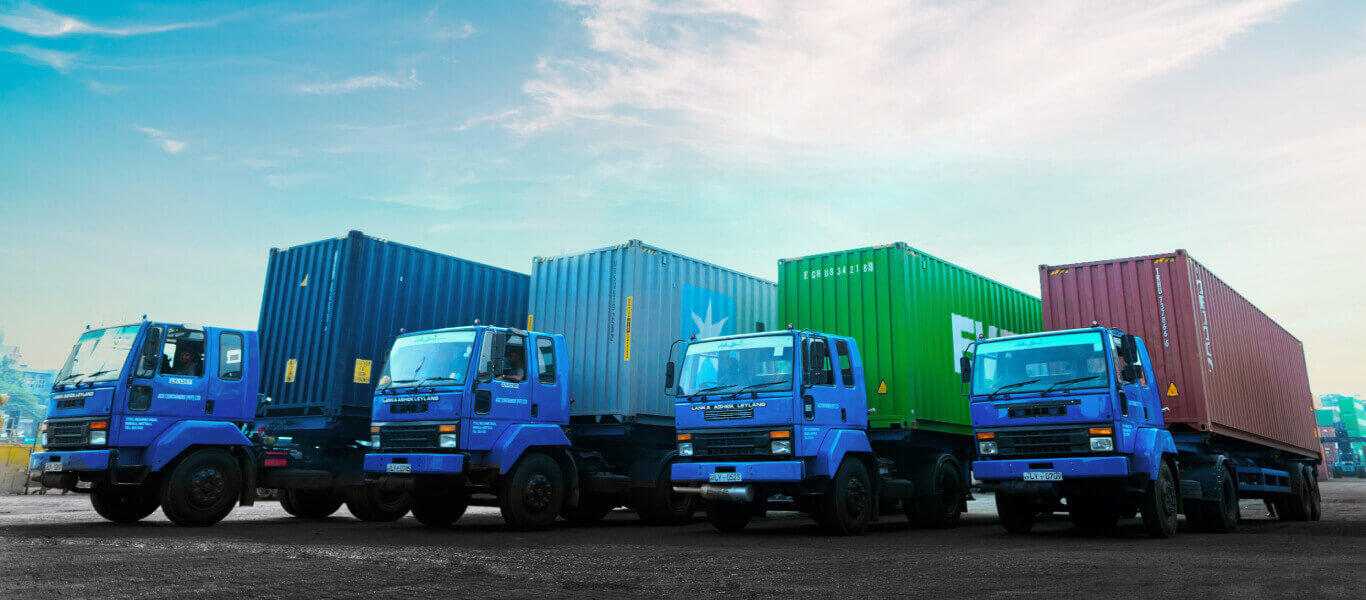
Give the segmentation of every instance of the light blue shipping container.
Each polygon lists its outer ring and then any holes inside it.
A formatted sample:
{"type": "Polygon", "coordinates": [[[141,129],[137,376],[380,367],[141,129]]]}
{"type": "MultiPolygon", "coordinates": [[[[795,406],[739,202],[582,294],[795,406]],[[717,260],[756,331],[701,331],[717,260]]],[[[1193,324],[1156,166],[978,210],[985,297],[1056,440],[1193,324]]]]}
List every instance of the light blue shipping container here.
{"type": "Polygon", "coordinates": [[[631,240],[621,245],[557,257],[534,259],[528,329],[565,335],[571,361],[572,423],[629,423],[669,425],[673,424],[673,399],[665,393],[664,377],[671,346],[676,340],[745,333],[776,329],[776,283],[631,240]]]}

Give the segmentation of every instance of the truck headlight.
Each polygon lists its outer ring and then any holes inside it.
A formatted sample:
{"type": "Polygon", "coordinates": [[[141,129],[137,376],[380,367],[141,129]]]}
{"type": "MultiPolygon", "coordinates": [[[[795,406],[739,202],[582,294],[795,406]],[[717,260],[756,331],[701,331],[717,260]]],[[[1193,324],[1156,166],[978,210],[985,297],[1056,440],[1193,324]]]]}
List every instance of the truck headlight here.
{"type": "Polygon", "coordinates": [[[47,437],[45,432],[38,434],[37,441],[38,446],[46,447],[47,437]]]}
{"type": "Polygon", "coordinates": [[[998,450],[997,442],[991,441],[989,442],[979,442],[978,447],[980,455],[993,455],[997,454],[998,450]]]}
{"type": "Polygon", "coordinates": [[[458,447],[458,434],[454,433],[444,433],[439,435],[439,447],[442,448],[452,449],[458,447]]]}
{"type": "Polygon", "coordinates": [[[1090,439],[1090,450],[1096,452],[1108,452],[1114,450],[1114,445],[1113,438],[1109,437],[1094,437],[1090,439]]]}
{"type": "Polygon", "coordinates": [[[372,449],[378,450],[381,445],[381,439],[380,435],[376,433],[371,435],[370,441],[370,445],[372,449]]]}
{"type": "Polygon", "coordinates": [[[680,456],[693,456],[694,453],[693,448],[693,444],[689,442],[678,443],[678,452],[680,456]]]}
{"type": "Polygon", "coordinates": [[[89,442],[92,445],[103,445],[107,444],[107,431],[90,431],[89,442]]]}
{"type": "Polygon", "coordinates": [[[791,440],[776,440],[771,443],[771,453],[775,455],[792,455],[792,444],[791,440]]]}

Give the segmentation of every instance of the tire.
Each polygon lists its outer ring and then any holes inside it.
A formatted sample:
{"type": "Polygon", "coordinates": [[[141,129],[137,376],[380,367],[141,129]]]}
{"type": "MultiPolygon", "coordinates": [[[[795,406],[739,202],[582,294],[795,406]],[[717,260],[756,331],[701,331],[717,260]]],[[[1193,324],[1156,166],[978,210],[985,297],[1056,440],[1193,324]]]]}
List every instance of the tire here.
{"type": "Polygon", "coordinates": [[[544,530],[551,526],[562,508],[565,498],[565,487],[563,474],[558,464],[547,455],[537,452],[531,452],[524,455],[507,475],[503,477],[500,485],[499,502],[502,515],[509,528],[518,531],[544,530]]]}
{"type": "Polygon", "coordinates": [[[468,508],[468,494],[462,493],[425,494],[413,496],[411,504],[411,511],[416,520],[428,527],[435,528],[448,528],[461,518],[468,508]]]}
{"type": "Polygon", "coordinates": [[[1240,511],[1236,485],[1232,476],[1227,470],[1222,470],[1220,481],[1220,499],[1215,502],[1202,503],[1204,515],[1202,521],[1203,531],[1218,533],[1232,533],[1237,529],[1240,519],[1240,511]]]}
{"type": "Polygon", "coordinates": [[[953,461],[940,459],[932,475],[933,494],[925,496],[919,496],[903,501],[903,509],[909,521],[919,527],[939,529],[955,527],[960,519],[964,494],[962,473],[953,461]]]}
{"type": "Polygon", "coordinates": [[[844,459],[827,489],[818,502],[818,509],[822,514],[821,524],[829,534],[843,536],[863,534],[872,515],[874,504],[877,500],[866,467],[858,459],[850,457],[844,459]]]}
{"type": "Polygon", "coordinates": [[[328,492],[281,489],[278,495],[281,506],[287,513],[298,518],[309,519],[323,519],[329,517],[339,509],[343,503],[342,498],[338,495],[328,492]]]}
{"type": "Polygon", "coordinates": [[[704,501],[703,506],[708,522],[717,530],[727,532],[734,532],[742,530],[749,524],[753,514],[753,508],[747,503],[736,503],[720,501],[704,501]]]}
{"type": "Polygon", "coordinates": [[[998,516],[1005,529],[1011,534],[1023,534],[1031,531],[1037,520],[1038,508],[1032,498],[1021,494],[1004,494],[997,492],[995,499],[998,516]]]}
{"type": "Polygon", "coordinates": [[[1180,507],[1179,491],[1171,470],[1167,462],[1163,461],[1158,468],[1158,476],[1149,483],[1148,489],[1144,492],[1143,503],[1141,509],[1143,523],[1150,536],[1156,538],[1170,538],[1175,535],[1180,507]]]}
{"type": "Polygon", "coordinates": [[[353,488],[346,500],[346,505],[351,514],[362,521],[371,522],[391,522],[403,518],[410,510],[412,503],[412,495],[406,491],[390,491],[382,490],[375,486],[366,485],[358,488],[353,488]]]}
{"type": "Polygon", "coordinates": [[[596,523],[602,520],[613,510],[618,506],[615,502],[598,498],[589,498],[581,496],[579,505],[575,507],[570,506],[566,503],[561,510],[560,515],[568,521],[576,525],[588,525],[596,523]]]}
{"type": "Polygon", "coordinates": [[[1312,521],[1320,521],[1322,516],[1321,497],[1319,486],[1318,475],[1316,470],[1306,466],[1305,471],[1311,498],[1310,512],[1309,519],[1312,521]]]}
{"type": "Polygon", "coordinates": [[[241,494],[241,473],[235,459],[225,451],[217,449],[204,449],[195,451],[177,461],[163,479],[160,491],[160,503],[163,511],[171,521],[181,526],[196,527],[212,525],[226,517],[233,508],[241,494]]]}
{"type": "Polygon", "coordinates": [[[1278,518],[1283,521],[1309,521],[1311,516],[1312,497],[1306,475],[1301,465],[1293,464],[1289,467],[1291,493],[1274,501],[1278,518]]]}
{"type": "Polygon", "coordinates": [[[676,526],[691,523],[701,503],[699,495],[675,493],[672,488],[672,481],[668,478],[669,470],[667,465],[662,474],[663,478],[659,479],[653,489],[648,488],[636,490],[633,495],[632,503],[639,517],[647,524],[676,526]]]}
{"type": "Polygon", "coordinates": [[[91,490],[90,497],[93,508],[102,517],[115,523],[131,523],[139,521],[156,511],[160,504],[157,487],[148,485],[128,486],[119,486],[105,484],[96,486],[91,490]]]}

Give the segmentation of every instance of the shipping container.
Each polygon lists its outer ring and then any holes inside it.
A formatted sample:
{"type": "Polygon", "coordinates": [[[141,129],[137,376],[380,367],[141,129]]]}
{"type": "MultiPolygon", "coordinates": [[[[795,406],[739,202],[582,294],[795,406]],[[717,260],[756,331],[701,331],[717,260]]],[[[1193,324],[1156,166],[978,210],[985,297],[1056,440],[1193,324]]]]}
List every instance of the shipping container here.
{"type": "Polygon", "coordinates": [[[1348,437],[1366,437],[1366,403],[1357,398],[1349,397],[1339,397],[1337,405],[1340,420],[1348,437]]]}
{"type": "Polygon", "coordinates": [[[979,338],[1038,332],[1042,327],[1040,299],[913,248],[902,243],[779,260],[779,321],[799,328],[851,336],[858,342],[867,384],[870,428],[919,429],[966,435],[971,433],[967,402],[962,391],[959,358],[966,355],[970,344],[979,338]]]}
{"type": "Polygon", "coordinates": [[[1206,432],[1314,458],[1320,454],[1315,428],[1313,397],[1310,392],[1302,343],[1223,281],[1180,249],[1173,253],[1105,261],[1040,267],[1045,327],[1050,330],[1081,328],[1098,324],[1138,335],[1146,340],[1157,382],[1165,395],[1169,430],[1206,432]]]}
{"type": "Polygon", "coordinates": [[[348,235],[270,252],[258,328],[262,361],[262,392],[271,399],[258,410],[258,422],[277,434],[333,436],[355,439],[368,436],[373,387],[392,339],[397,333],[473,324],[476,319],[490,325],[519,326],[525,322],[529,283],[527,275],[368,236],[353,230],[348,235]]]}
{"type": "Polygon", "coordinates": [[[772,282],[631,240],[624,244],[570,255],[535,258],[531,278],[530,314],[525,323],[529,330],[565,335],[571,366],[572,423],[649,423],[673,426],[673,399],[664,392],[665,367],[674,342],[694,336],[701,338],[759,331],[774,328],[776,285],[772,282]]]}

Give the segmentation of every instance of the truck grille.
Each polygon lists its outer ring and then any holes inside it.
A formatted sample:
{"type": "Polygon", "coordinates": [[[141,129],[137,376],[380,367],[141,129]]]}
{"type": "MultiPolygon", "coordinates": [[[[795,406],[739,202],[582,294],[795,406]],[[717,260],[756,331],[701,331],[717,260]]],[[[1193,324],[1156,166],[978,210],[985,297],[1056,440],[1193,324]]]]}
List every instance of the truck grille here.
{"type": "Polygon", "coordinates": [[[766,459],[771,457],[771,440],[769,436],[769,429],[725,432],[692,433],[692,441],[694,450],[693,459],[766,459]]]}
{"type": "Polygon", "coordinates": [[[998,448],[997,456],[1006,457],[1025,457],[1036,456],[1043,457],[1074,454],[1090,454],[1088,428],[1051,428],[1046,429],[1012,430],[996,430],[996,440],[998,448]]]}
{"type": "Polygon", "coordinates": [[[1057,406],[1030,407],[1014,408],[1008,410],[1009,417],[1014,418],[1049,417],[1050,416],[1062,416],[1066,414],[1066,406],[1057,406]]]}
{"type": "Polygon", "coordinates": [[[47,432],[47,442],[44,447],[51,449],[82,447],[88,445],[89,431],[89,420],[79,422],[49,422],[47,432]]]}
{"type": "Polygon", "coordinates": [[[426,413],[429,409],[428,403],[406,403],[390,404],[390,414],[409,414],[426,413]]]}
{"type": "Polygon", "coordinates": [[[439,438],[438,425],[396,425],[384,426],[380,428],[380,452],[386,452],[396,450],[435,449],[439,448],[439,438]]]}
{"type": "Polygon", "coordinates": [[[749,419],[754,417],[754,409],[751,407],[740,409],[718,409],[706,410],[704,413],[704,420],[709,421],[735,420],[744,419],[749,419]]]}
{"type": "Polygon", "coordinates": [[[79,397],[77,398],[70,398],[58,400],[56,404],[56,409],[68,409],[83,408],[85,403],[85,397],[79,397]]]}

